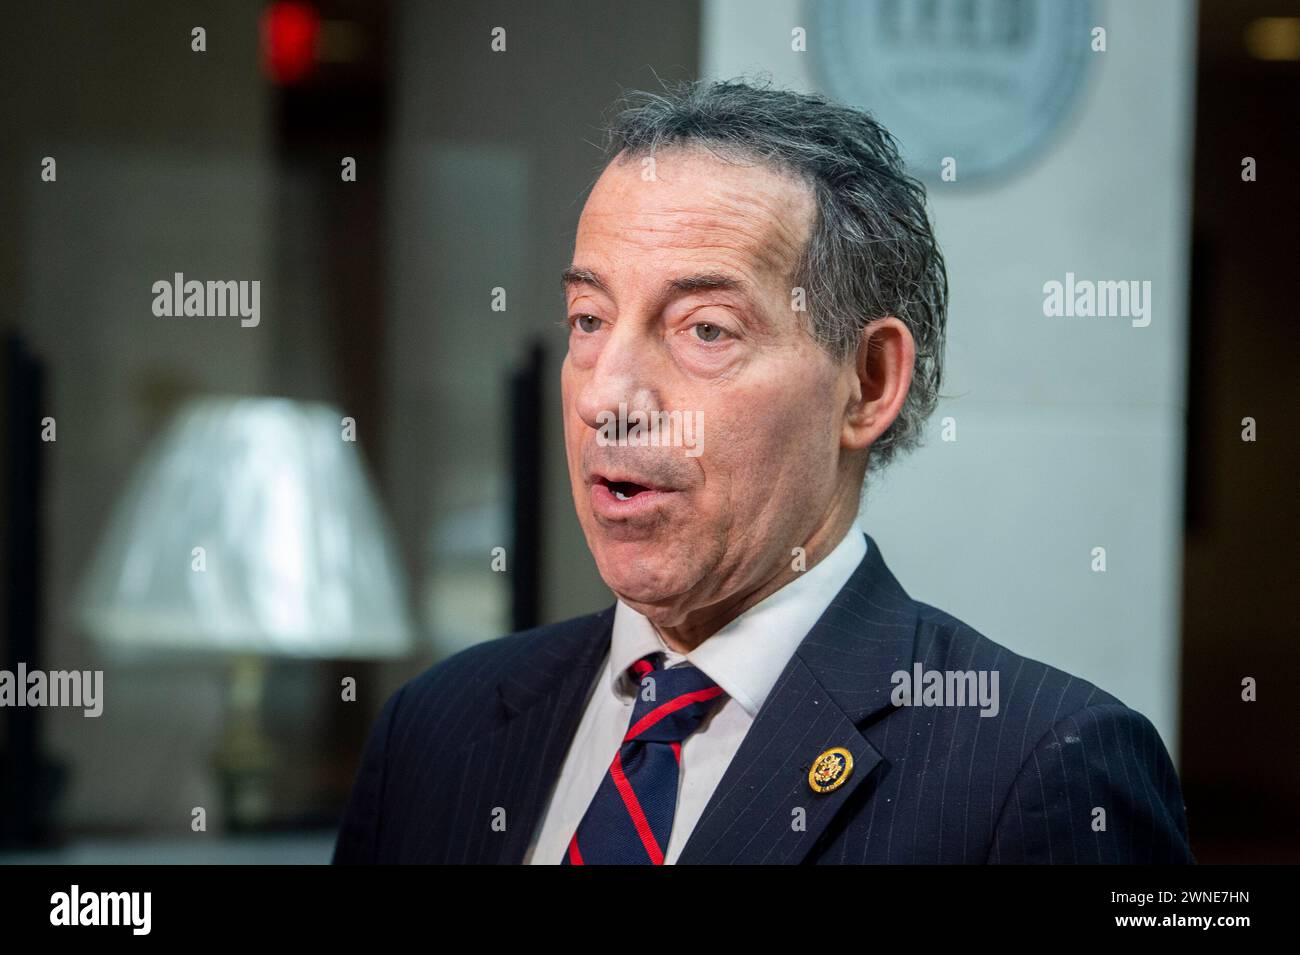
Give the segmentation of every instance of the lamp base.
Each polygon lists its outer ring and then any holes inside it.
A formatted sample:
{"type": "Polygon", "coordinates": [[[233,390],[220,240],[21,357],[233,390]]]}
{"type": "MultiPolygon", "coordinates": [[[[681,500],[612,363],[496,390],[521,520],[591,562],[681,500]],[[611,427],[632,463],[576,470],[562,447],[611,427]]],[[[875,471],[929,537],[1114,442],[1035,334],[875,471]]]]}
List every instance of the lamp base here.
{"type": "Polygon", "coordinates": [[[214,756],[214,767],[223,797],[226,825],[233,832],[245,832],[265,828],[273,817],[273,795],[274,745],[262,729],[261,712],[267,669],[266,660],[255,656],[243,656],[235,659],[232,668],[230,706],[226,728],[214,756]]]}

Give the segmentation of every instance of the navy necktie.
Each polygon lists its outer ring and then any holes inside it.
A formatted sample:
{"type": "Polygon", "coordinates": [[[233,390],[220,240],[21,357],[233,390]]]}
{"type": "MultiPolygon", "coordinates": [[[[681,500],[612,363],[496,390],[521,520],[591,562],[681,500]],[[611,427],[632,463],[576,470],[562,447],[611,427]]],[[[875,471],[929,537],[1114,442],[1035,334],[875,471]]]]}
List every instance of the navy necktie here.
{"type": "Polygon", "coordinates": [[[696,729],[723,694],[723,690],[700,670],[689,663],[666,669],[661,668],[661,654],[655,653],[636,661],[627,672],[640,685],[627,732],[620,747],[569,844],[562,864],[663,864],[676,808],[682,741],[696,729]]]}

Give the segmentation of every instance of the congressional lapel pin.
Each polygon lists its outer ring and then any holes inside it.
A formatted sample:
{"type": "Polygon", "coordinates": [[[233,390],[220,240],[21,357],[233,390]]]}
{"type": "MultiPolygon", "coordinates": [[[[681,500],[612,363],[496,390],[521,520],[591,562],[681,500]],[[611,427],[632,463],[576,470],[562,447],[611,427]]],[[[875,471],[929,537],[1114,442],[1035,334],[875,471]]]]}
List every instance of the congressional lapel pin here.
{"type": "Polygon", "coordinates": [[[808,783],[813,791],[819,793],[828,793],[840,787],[849,777],[853,768],[853,756],[846,748],[836,747],[824,752],[814,761],[808,775],[808,783]]]}

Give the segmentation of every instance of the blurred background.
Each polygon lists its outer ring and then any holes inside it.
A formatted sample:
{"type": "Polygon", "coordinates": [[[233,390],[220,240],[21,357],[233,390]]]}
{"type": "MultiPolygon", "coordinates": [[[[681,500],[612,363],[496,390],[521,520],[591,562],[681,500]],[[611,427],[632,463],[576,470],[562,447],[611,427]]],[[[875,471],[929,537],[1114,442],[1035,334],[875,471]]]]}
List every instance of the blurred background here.
{"type": "Polygon", "coordinates": [[[389,694],[428,665],[478,641],[610,604],[573,515],[560,434],[558,376],[566,342],[559,285],[586,190],[600,172],[600,123],[621,91],[699,76],[769,75],[778,85],[819,90],[877,112],[927,185],[952,284],[947,381],[924,448],[874,479],[859,524],[876,538],[904,588],[1013,649],[1095,681],[1153,719],[1180,768],[1195,854],[1201,862],[1300,861],[1297,624],[1285,596],[1297,578],[1294,385],[1300,69],[1300,3],[1288,0],[1104,2],[1037,0],[661,0],[657,3],[332,2],[12,3],[0,28],[0,336],[0,669],[103,671],[102,716],[70,707],[0,708],[0,861],[326,861],[368,728],[389,694]],[[1151,281],[1151,324],[1044,316],[1043,284],[1079,279],[1151,281]],[[157,314],[188,281],[258,283],[257,317],[157,314]],[[1256,702],[1241,700],[1245,679],[1258,681],[1256,702]]]}

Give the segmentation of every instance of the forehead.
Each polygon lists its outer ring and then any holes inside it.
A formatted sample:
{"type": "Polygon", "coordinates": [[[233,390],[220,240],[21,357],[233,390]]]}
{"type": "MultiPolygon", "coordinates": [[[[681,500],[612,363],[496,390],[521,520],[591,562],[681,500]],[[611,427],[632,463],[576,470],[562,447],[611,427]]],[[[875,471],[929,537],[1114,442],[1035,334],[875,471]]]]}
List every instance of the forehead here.
{"type": "Polygon", "coordinates": [[[657,270],[689,264],[740,271],[756,281],[788,279],[809,235],[815,215],[811,188],[792,174],[761,162],[724,160],[704,150],[676,148],[647,157],[619,154],[606,168],[592,190],[579,222],[574,260],[592,256],[607,268],[632,267],[657,270]]]}

